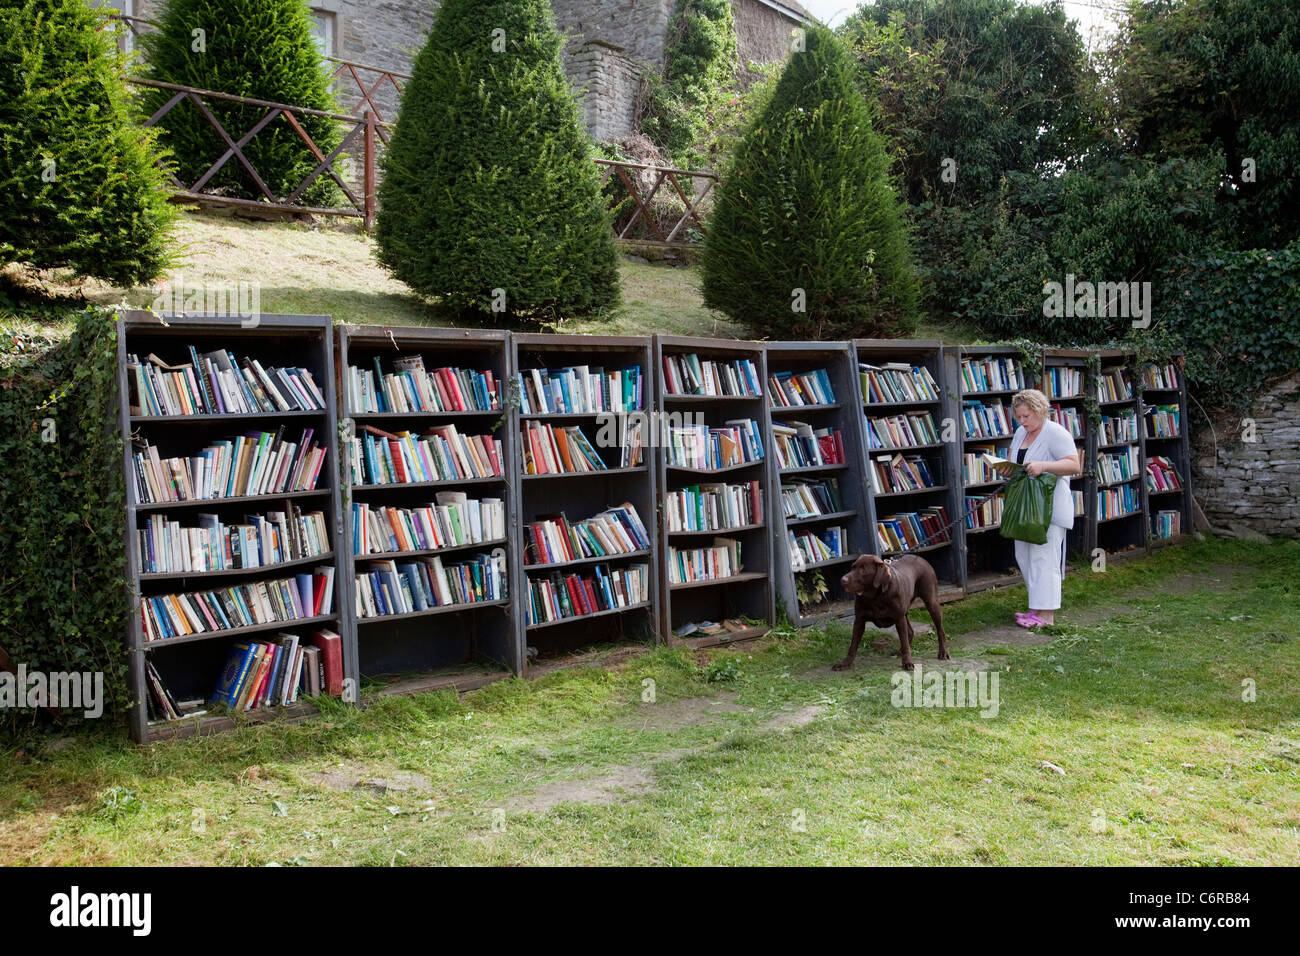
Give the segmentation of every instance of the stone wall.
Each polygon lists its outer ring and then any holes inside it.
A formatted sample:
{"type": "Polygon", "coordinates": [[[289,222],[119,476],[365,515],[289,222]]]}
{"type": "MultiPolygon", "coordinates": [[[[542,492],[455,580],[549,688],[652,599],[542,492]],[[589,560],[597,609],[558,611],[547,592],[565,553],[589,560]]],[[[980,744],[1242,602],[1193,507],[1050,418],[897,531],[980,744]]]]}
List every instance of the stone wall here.
{"type": "Polygon", "coordinates": [[[733,12],[737,27],[739,59],[744,74],[751,75],[747,68],[751,62],[762,64],[785,61],[791,49],[792,30],[799,24],[771,7],[756,0],[733,0],[733,12]]]}
{"type": "Polygon", "coordinates": [[[1216,415],[1212,432],[1217,433],[1217,454],[1214,435],[1208,428],[1192,436],[1191,448],[1194,495],[1214,528],[1235,537],[1259,536],[1300,538],[1300,371],[1276,382],[1262,393],[1248,416],[1254,421],[1254,442],[1244,441],[1242,416],[1216,415]]]}
{"type": "Polygon", "coordinates": [[[589,40],[571,44],[566,48],[565,65],[568,78],[576,93],[586,128],[597,140],[618,141],[635,129],[638,92],[644,66],[621,49],[598,40],[589,40]]]}
{"type": "Polygon", "coordinates": [[[668,25],[676,6],[675,0],[552,0],[552,6],[560,31],[570,38],[571,48],[596,40],[632,59],[644,61],[660,72],[663,68],[668,25]]]}

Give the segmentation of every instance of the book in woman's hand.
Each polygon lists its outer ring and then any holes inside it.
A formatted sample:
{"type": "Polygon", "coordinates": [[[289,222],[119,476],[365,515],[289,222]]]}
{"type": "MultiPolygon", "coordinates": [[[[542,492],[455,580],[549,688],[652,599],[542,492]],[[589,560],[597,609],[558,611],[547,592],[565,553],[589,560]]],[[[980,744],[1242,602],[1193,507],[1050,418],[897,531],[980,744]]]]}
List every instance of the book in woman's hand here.
{"type": "Polygon", "coordinates": [[[1006,459],[999,458],[989,454],[985,453],[980,456],[982,461],[990,468],[1002,477],[1007,478],[1011,477],[1017,470],[1023,470],[1024,466],[1013,461],[1006,459]]]}

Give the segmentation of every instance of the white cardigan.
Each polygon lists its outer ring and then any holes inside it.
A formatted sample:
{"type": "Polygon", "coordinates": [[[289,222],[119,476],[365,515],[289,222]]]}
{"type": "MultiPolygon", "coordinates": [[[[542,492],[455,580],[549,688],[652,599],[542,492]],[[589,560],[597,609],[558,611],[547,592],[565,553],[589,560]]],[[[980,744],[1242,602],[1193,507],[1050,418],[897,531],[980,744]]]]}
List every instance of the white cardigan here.
{"type": "MultiPolygon", "coordinates": [[[[1074,440],[1067,429],[1049,419],[1044,421],[1038,436],[1028,447],[1024,461],[1050,462],[1075,455],[1077,450],[1074,440]]],[[[1073,528],[1075,513],[1074,502],[1070,490],[1070,477],[1058,476],[1054,493],[1051,523],[1067,529],[1073,528]]],[[[1009,448],[1009,458],[1014,462],[1027,434],[1023,426],[1018,426],[1009,448]]]]}

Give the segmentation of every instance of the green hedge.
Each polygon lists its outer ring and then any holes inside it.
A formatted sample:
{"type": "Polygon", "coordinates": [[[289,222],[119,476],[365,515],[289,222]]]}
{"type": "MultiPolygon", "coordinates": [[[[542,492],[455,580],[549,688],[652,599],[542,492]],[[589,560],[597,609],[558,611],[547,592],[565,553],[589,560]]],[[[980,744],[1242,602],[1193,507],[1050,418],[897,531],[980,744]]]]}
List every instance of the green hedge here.
{"type": "MultiPolygon", "coordinates": [[[[22,662],[30,670],[104,672],[104,720],[122,721],[131,698],[127,683],[125,559],[125,496],[121,438],[116,425],[116,342],[115,313],[91,307],[77,317],[71,336],[61,340],[0,326],[0,491],[0,640],[15,665],[22,662]]],[[[13,733],[37,719],[31,710],[0,710],[0,726],[13,733]]]]}

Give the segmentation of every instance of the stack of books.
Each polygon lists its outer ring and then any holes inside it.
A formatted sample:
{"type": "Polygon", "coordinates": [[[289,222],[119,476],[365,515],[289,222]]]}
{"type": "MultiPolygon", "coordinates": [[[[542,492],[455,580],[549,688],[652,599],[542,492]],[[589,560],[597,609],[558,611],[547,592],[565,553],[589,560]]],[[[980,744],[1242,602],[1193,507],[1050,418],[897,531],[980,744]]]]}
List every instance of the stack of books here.
{"type": "Polygon", "coordinates": [[[571,524],[563,513],[552,516],[539,516],[539,520],[525,525],[525,564],[537,566],[565,563],[584,559],[617,556],[651,549],[648,533],[634,506],[628,502],[618,507],[608,509],[593,517],[571,524]]]}
{"type": "MultiPolygon", "coordinates": [[[[522,433],[522,442],[524,454],[523,471],[524,475],[543,475],[572,474],[606,470],[607,466],[590,443],[579,426],[557,427],[533,421],[525,423],[522,433]]],[[[628,455],[629,449],[624,447],[624,454],[628,455]]],[[[639,448],[636,452],[639,460],[639,448]]]]}
{"type": "Polygon", "coordinates": [[[1001,476],[984,460],[983,456],[1006,459],[1009,452],[1009,446],[1001,447],[994,445],[969,445],[963,454],[962,477],[964,485],[986,484],[1003,480],[1001,476]]]}
{"type": "Polygon", "coordinates": [[[1178,473],[1173,464],[1168,458],[1161,456],[1153,456],[1147,463],[1146,477],[1145,481],[1147,489],[1151,492],[1164,492],[1182,490],[1182,484],[1178,473]]]}
{"type": "Polygon", "coordinates": [[[465,492],[448,491],[435,494],[435,502],[410,508],[374,506],[364,502],[353,502],[352,507],[353,549],[355,555],[418,551],[429,551],[500,540],[505,537],[506,513],[504,502],[500,498],[469,499],[465,492]]]}
{"type": "Polygon", "coordinates": [[[1082,391],[1084,370],[1079,368],[1061,367],[1050,367],[1046,370],[1047,388],[1048,398],[1070,398],[1077,397],[1082,391]]]}
{"type": "Polygon", "coordinates": [[[737,484],[709,484],[688,486],[667,492],[664,505],[664,519],[670,532],[693,531],[720,531],[763,523],[763,502],[760,481],[755,480],[737,484]]]}
{"type": "Polygon", "coordinates": [[[194,346],[189,346],[190,363],[172,366],[151,353],[142,363],[136,354],[127,357],[130,414],[142,417],[209,414],[244,414],[324,410],[326,400],[307,368],[264,368],[259,361],[248,357],[237,360],[232,352],[223,349],[199,355],[194,346]]]}
{"type": "Polygon", "coordinates": [[[788,519],[801,519],[839,513],[845,510],[840,492],[838,479],[831,478],[818,481],[796,479],[781,486],[781,494],[784,516],[788,519]]]}
{"type": "Polygon", "coordinates": [[[155,503],[267,495],[315,489],[326,454],[325,450],[312,442],[315,430],[306,428],[299,443],[283,441],[284,427],[280,426],[276,432],[249,432],[245,436],[216,441],[193,457],[162,458],[156,446],[145,441],[141,450],[135,453],[133,476],[137,503],[155,503]]]}
{"type": "Polygon", "coordinates": [[[827,369],[820,369],[811,372],[797,373],[787,371],[774,373],[769,376],[769,400],[772,408],[830,405],[836,401],[832,384],[827,369]]]}
{"type": "Polygon", "coordinates": [[[867,418],[868,449],[903,448],[938,443],[939,438],[930,412],[913,412],[885,418],[867,418]]]}
{"type": "Polygon", "coordinates": [[[460,434],[454,424],[431,427],[419,439],[404,430],[395,434],[367,425],[360,436],[350,441],[350,463],[353,484],[362,485],[387,485],[502,477],[504,454],[501,441],[489,434],[468,436],[460,434]]]}
{"type": "Polygon", "coordinates": [[[882,367],[859,362],[859,375],[863,399],[867,404],[928,401],[939,401],[939,390],[929,370],[921,366],[913,366],[906,363],[886,363],[882,367]]]}
{"type": "Polygon", "coordinates": [[[878,540],[882,552],[893,553],[911,551],[950,541],[950,530],[947,526],[949,521],[944,505],[922,508],[918,511],[888,515],[877,521],[878,540]]]}
{"type": "Polygon", "coordinates": [[[728,421],[723,427],[711,428],[705,425],[669,428],[668,466],[700,470],[714,470],[763,460],[764,452],[758,421],[750,419],[728,421]]]}
{"type": "Polygon", "coordinates": [[[272,641],[240,642],[233,645],[210,699],[213,704],[224,704],[236,712],[255,710],[259,708],[295,704],[302,695],[314,697],[324,693],[339,695],[342,691],[342,641],[338,634],[329,630],[321,630],[312,635],[308,642],[301,642],[297,634],[281,633],[272,641]]]}
{"type": "Polygon", "coordinates": [[[1163,365],[1148,365],[1143,368],[1141,376],[1145,389],[1178,389],[1180,380],[1179,372],[1176,366],[1171,363],[1163,365]]]}
{"type": "Polygon", "coordinates": [[[670,585],[728,578],[740,574],[743,569],[741,558],[741,541],[730,538],[715,538],[711,546],[691,549],[683,549],[670,546],[667,563],[670,585]]]}
{"type": "Polygon", "coordinates": [[[1134,485],[1125,484],[1099,490],[1097,494],[1098,507],[1097,520],[1103,520],[1119,517],[1135,513],[1140,510],[1141,503],[1139,490],[1134,485]]]}
{"type": "Polygon", "coordinates": [[[984,529],[997,527],[1001,524],[1004,497],[999,494],[994,497],[981,499],[981,496],[967,496],[964,500],[963,510],[966,514],[965,525],[968,530],[984,529]]]}
{"type": "Polygon", "coordinates": [[[1098,442],[1102,445],[1114,444],[1138,440],[1136,413],[1131,412],[1120,416],[1102,416],[1098,432],[1098,442]]]}
{"type": "Polygon", "coordinates": [[[843,464],[846,460],[842,432],[828,427],[814,428],[807,423],[793,422],[786,423],[773,421],[772,426],[774,449],[778,465],[781,469],[791,469],[843,464]]]}
{"type": "Polygon", "coordinates": [[[1084,435],[1084,420],[1078,408],[1073,406],[1066,407],[1058,404],[1050,405],[1049,416],[1052,421],[1066,428],[1070,433],[1072,437],[1078,438],[1084,435]]]}
{"type": "Polygon", "coordinates": [[[1160,510],[1152,518],[1153,531],[1156,538],[1167,539],[1181,533],[1181,513],[1176,510],[1160,510]]]}
{"type": "Polygon", "coordinates": [[[963,393],[1014,390],[1021,390],[1029,387],[1027,378],[1019,361],[1004,357],[987,357],[980,359],[966,359],[961,362],[961,381],[963,393]]]}
{"type": "Polygon", "coordinates": [[[478,371],[449,367],[426,371],[421,355],[397,357],[393,362],[394,371],[388,374],[381,371],[379,357],[374,358],[374,370],[364,370],[354,366],[349,366],[346,387],[348,408],[357,413],[397,413],[487,411],[501,409],[501,398],[499,384],[491,370],[478,371]]]}
{"type": "Polygon", "coordinates": [[[967,400],[962,402],[962,412],[966,438],[983,439],[991,439],[1011,436],[1016,428],[1011,409],[1000,401],[985,404],[977,400],[967,400]]]}
{"type": "Polygon", "coordinates": [[[848,538],[846,527],[836,526],[823,529],[815,533],[809,530],[801,530],[791,534],[789,539],[792,569],[797,571],[805,567],[824,561],[845,556],[848,538]]]}
{"type": "Polygon", "coordinates": [[[1127,371],[1122,368],[1110,368],[1102,371],[1097,381],[1097,397],[1099,402],[1118,402],[1132,399],[1132,390],[1127,371]]]}
{"type": "Polygon", "coordinates": [[[755,363],[750,359],[723,360],[701,360],[697,354],[664,355],[665,395],[696,395],[726,397],[760,397],[763,392],[755,363]]]}
{"type": "Polygon", "coordinates": [[[617,413],[641,410],[644,406],[643,381],[640,366],[607,372],[601,367],[584,365],[557,369],[529,369],[516,373],[522,414],[568,414],[608,412],[617,413]]]}
{"type": "Polygon", "coordinates": [[[644,604],[649,600],[649,565],[634,564],[624,568],[611,569],[607,566],[598,565],[587,571],[565,575],[555,572],[548,578],[529,578],[528,585],[530,599],[525,609],[525,625],[529,626],[572,618],[589,616],[604,611],[623,609],[644,604]]]}
{"type": "Polygon", "coordinates": [[[932,473],[930,464],[919,455],[908,455],[896,454],[891,457],[874,457],[870,459],[872,484],[876,495],[904,492],[936,487],[938,483],[932,473]]]}
{"type": "Polygon", "coordinates": [[[228,525],[215,514],[197,514],[197,526],[187,527],[160,514],[149,515],[146,524],[136,532],[138,561],[141,573],[207,572],[262,567],[326,554],[331,550],[324,512],[316,511],[304,514],[291,502],[286,502],[286,511],[275,511],[262,515],[248,515],[243,523],[228,525]]]}
{"type": "Polygon", "coordinates": [[[1127,447],[1123,452],[1104,454],[1100,456],[1097,463],[1098,479],[1101,484],[1131,481],[1139,476],[1139,451],[1136,445],[1127,447]]]}
{"type": "Polygon", "coordinates": [[[146,642],[266,624],[299,620],[332,613],[334,567],[321,567],[308,574],[297,574],[293,578],[259,581],[206,591],[142,597],[140,602],[146,642]]]}
{"type": "Polygon", "coordinates": [[[1180,436],[1180,410],[1178,405],[1158,405],[1150,408],[1145,415],[1146,438],[1174,438],[1180,436]]]}
{"type": "Polygon", "coordinates": [[[439,556],[412,562],[378,561],[369,563],[356,576],[357,617],[364,619],[416,612],[444,606],[463,605],[504,600],[507,596],[506,563],[504,553],[478,555],[465,562],[444,566],[439,556]]]}

